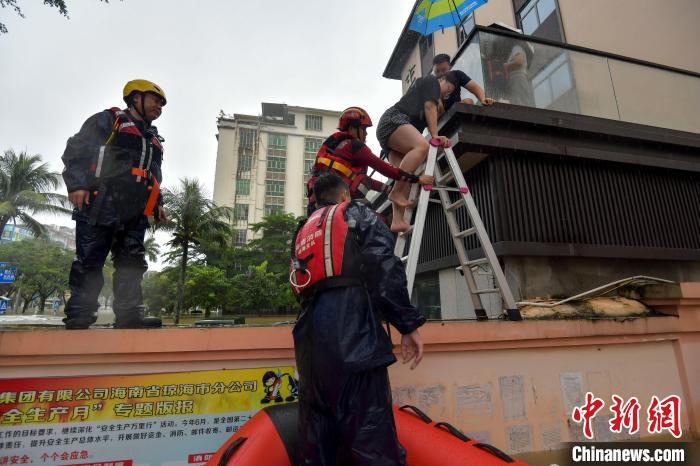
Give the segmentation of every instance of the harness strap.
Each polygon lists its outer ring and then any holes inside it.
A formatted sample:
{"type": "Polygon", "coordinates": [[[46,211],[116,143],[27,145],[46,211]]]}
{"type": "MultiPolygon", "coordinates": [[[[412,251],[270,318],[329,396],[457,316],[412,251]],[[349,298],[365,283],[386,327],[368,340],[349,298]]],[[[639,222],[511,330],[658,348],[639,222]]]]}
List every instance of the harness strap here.
{"type": "Polygon", "coordinates": [[[353,180],[359,174],[354,172],[349,168],[345,165],[335,160],[325,157],[319,157],[315,162],[319,164],[326,165],[329,169],[333,169],[341,173],[345,176],[351,180],[353,180]]]}

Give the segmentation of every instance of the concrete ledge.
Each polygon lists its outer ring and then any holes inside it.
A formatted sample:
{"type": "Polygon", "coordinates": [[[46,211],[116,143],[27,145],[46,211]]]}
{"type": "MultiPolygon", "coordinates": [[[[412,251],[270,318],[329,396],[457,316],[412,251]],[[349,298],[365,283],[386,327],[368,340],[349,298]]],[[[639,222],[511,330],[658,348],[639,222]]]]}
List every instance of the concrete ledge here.
{"type": "MultiPolygon", "coordinates": [[[[79,331],[66,331],[62,329],[39,329],[32,331],[0,331],[0,367],[10,366],[153,362],[271,359],[294,358],[291,326],[272,327],[198,328],[171,328],[147,330],[129,330],[99,329],[79,331]]],[[[421,332],[428,352],[539,347],[573,346],[677,339],[680,332],[700,332],[700,313],[675,317],[660,317],[602,320],[571,320],[511,322],[503,321],[481,322],[431,322],[422,327],[421,332]]],[[[400,344],[400,335],[392,328],[391,336],[395,344],[400,344]]]]}

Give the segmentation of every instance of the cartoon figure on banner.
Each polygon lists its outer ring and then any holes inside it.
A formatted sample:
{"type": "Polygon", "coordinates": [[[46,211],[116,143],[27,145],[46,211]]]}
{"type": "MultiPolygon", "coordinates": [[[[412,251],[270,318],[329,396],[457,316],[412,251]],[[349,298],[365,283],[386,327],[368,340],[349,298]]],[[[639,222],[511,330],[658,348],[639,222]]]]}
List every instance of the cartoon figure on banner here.
{"type": "Polygon", "coordinates": [[[262,376],[263,390],[265,391],[265,395],[260,403],[267,404],[273,401],[277,403],[285,401],[290,402],[298,399],[298,383],[293,376],[288,373],[279,374],[272,371],[268,371],[262,376]],[[283,382],[283,377],[287,377],[287,387],[290,393],[286,398],[283,398],[280,392],[283,382]]]}

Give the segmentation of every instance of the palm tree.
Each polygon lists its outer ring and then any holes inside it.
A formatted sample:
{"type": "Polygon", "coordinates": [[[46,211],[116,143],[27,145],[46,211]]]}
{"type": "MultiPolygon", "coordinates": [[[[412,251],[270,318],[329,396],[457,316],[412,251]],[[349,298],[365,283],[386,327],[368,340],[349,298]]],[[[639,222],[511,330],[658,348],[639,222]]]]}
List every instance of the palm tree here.
{"type": "Polygon", "coordinates": [[[154,235],[150,235],[144,242],[145,254],[146,257],[149,262],[157,262],[158,258],[160,254],[160,247],[156,240],[154,235]]]}
{"type": "Polygon", "coordinates": [[[52,192],[60,186],[60,173],[50,171],[47,163],[42,163],[40,155],[29,155],[24,151],[17,154],[10,148],[0,158],[0,234],[4,229],[6,225],[10,220],[24,224],[36,237],[45,235],[45,227],[31,215],[39,213],[71,213],[66,207],[68,203],[67,196],[52,192]]]}
{"type": "Polygon", "coordinates": [[[180,179],[180,186],[175,190],[165,189],[164,194],[165,207],[169,218],[168,223],[163,226],[172,232],[172,238],[167,244],[171,247],[171,251],[167,256],[166,260],[173,262],[179,259],[180,267],[180,273],[178,281],[177,302],[174,324],[178,324],[184,301],[183,291],[188,259],[192,250],[198,246],[202,241],[218,243],[221,247],[225,247],[231,231],[230,222],[233,210],[229,207],[218,207],[207,197],[197,179],[180,179]]]}

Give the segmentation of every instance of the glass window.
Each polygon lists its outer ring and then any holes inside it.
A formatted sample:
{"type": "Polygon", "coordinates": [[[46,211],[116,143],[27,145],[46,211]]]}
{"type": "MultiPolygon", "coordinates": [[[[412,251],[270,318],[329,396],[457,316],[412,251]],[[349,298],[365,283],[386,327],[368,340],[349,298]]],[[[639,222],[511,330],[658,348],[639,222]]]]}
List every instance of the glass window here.
{"type": "Polygon", "coordinates": [[[557,41],[563,42],[564,38],[563,29],[558,12],[558,6],[556,0],[530,0],[524,4],[517,14],[518,22],[524,34],[531,35],[557,41]]]}
{"type": "Polygon", "coordinates": [[[319,138],[304,138],[304,150],[305,154],[313,154],[314,158],[323,143],[323,139],[319,138]]]}
{"type": "Polygon", "coordinates": [[[285,134],[272,133],[268,133],[268,147],[271,149],[282,150],[286,150],[287,146],[287,135],[285,134]]]}
{"type": "Polygon", "coordinates": [[[305,126],[306,130],[317,131],[322,131],[322,116],[318,115],[306,115],[305,126]]]}
{"type": "Polygon", "coordinates": [[[239,155],[238,171],[241,172],[246,171],[250,171],[252,166],[252,161],[253,159],[251,155],[241,155],[240,157],[239,155]]]}
{"type": "Polygon", "coordinates": [[[556,10],[555,0],[539,0],[537,3],[537,10],[540,22],[541,23],[545,21],[549,16],[551,14],[556,10]]]}
{"type": "Polygon", "coordinates": [[[243,229],[235,229],[237,230],[233,230],[233,240],[235,245],[240,246],[245,244],[246,242],[247,234],[247,230],[243,229]]]}
{"type": "Polygon", "coordinates": [[[237,220],[243,220],[247,221],[248,219],[249,204],[236,204],[234,207],[234,219],[237,220]]]}
{"type": "Polygon", "coordinates": [[[283,207],[279,205],[265,205],[264,212],[265,212],[265,216],[276,214],[283,212],[283,207]]]}
{"type": "Polygon", "coordinates": [[[573,81],[570,67],[566,53],[562,53],[555,58],[536,75],[532,81],[534,88],[535,103],[538,108],[548,108],[560,97],[573,88],[573,81]]]}
{"type": "Polygon", "coordinates": [[[273,156],[268,156],[267,163],[267,171],[272,172],[280,173],[284,173],[286,169],[286,158],[273,156]]]}
{"type": "Polygon", "coordinates": [[[532,35],[535,31],[539,25],[536,11],[533,7],[530,12],[523,16],[521,21],[523,33],[527,35],[532,35]]]}
{"type": "Polygon", "coordinates": [[[245,128],[239,128],[240,141],[239,145],[241,148],[254,149],[255,147],[255,143],[257,135],[257,131],[253,129],[245,128]]]}
{"type": "Polygon", "coordinates": [[[304,174],[306,175],[310,174],[312,169],[314,165],[315,160],[313,159],[305,159],[304,162],[304,174]]]}
{"type": "Polygon", "coordinates": [[[285,190],[285,181],[270,180],[266,180],[266,195],[273,196],[284,196],[285,190]]]}
{"type": "Polygon", "coordinates": [[[467,39],[469,35],[475,27],[474,15],[472,11],[466,18],[465,17],[457,27],[457,37],[458,47],[462,45],[467,39]]]}
{"type": "Polygon", "coordinates": [[[426,36],[422,36],[419,42],[421,63],[422,70],[422,76],[425,76],[431,73],[432,69],[432,61],[434,57],[433,37],[431,33],[430,35],[426,36]]]}
{"type": "Polygon", "coordinates": [[[236,195],[245,196],[251,195],[250,194],[250,180],[248,179],[240,179],[236,180],[236,195]]]}

